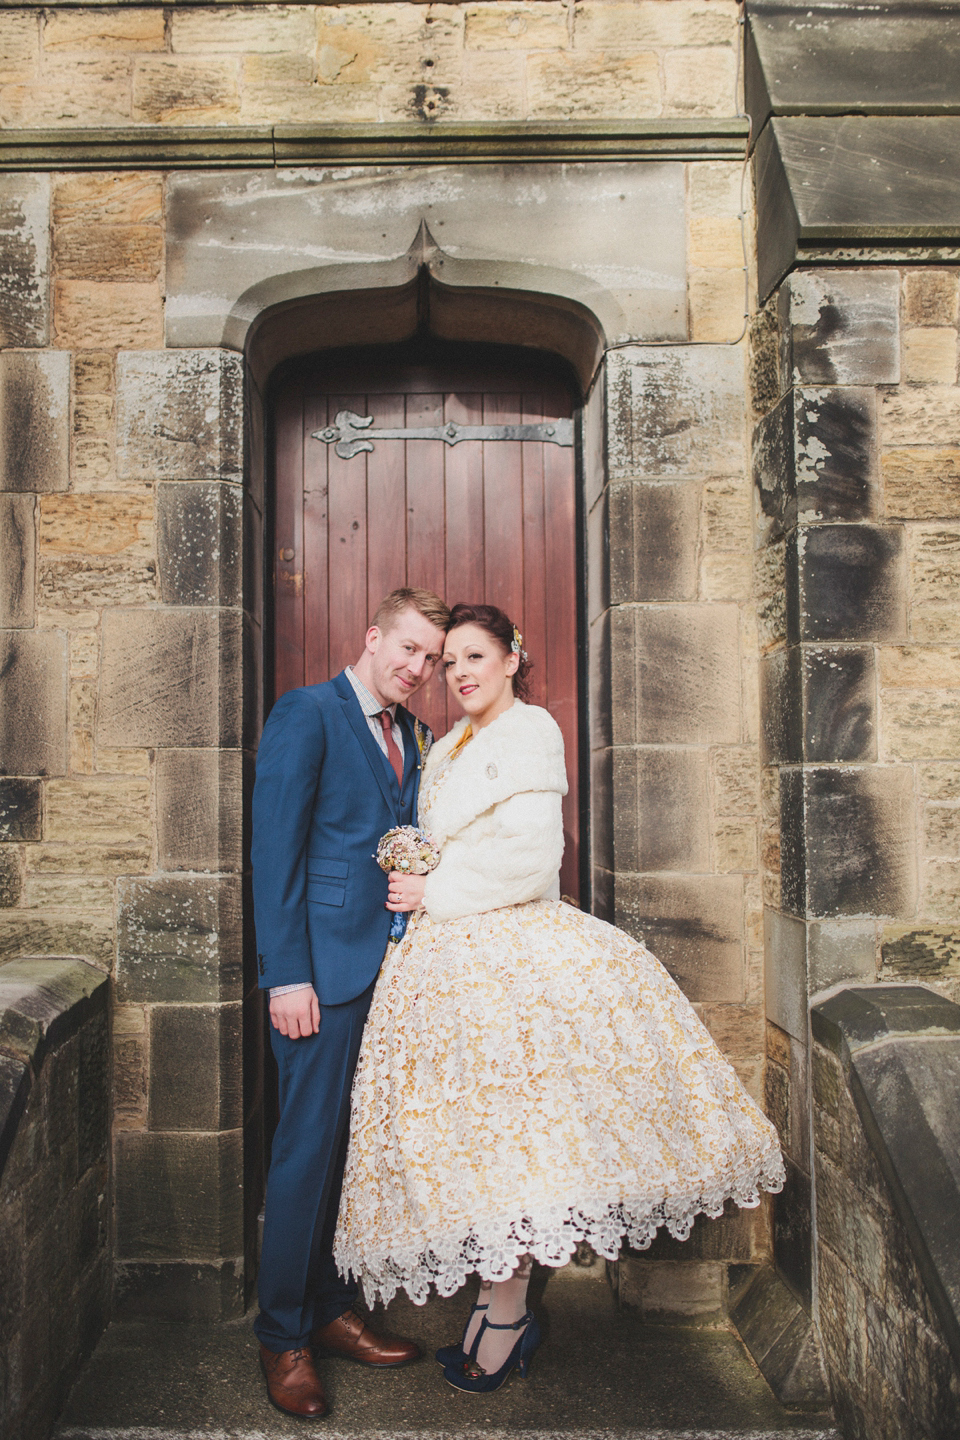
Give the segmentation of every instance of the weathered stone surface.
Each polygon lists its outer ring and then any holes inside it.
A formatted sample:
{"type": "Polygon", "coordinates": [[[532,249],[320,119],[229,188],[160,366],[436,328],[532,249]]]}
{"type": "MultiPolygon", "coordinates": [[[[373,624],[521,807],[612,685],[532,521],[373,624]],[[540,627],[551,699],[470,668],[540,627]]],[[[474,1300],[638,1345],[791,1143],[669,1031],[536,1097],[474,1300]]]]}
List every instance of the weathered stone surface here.
{"type": "Polygon", "coordinates": [[[709,549],[720,551],[733,551],[748,554],[751,548],[751,494],[749,486],[743,478],[710,480],[702,487],[702,514],[701,523],[702,543],[709,549]]]}
{"type": "Polygon", "coordinates": [[[5,83],[33,79],[39,62],[39,35],[35,17],[29,13],[7,12],[0,19],[0,81],[5,83]]]}
{"type": "Polygon", "coordinates": [[[316,34],[313,15],[309,10],[298,7],[272,6],[265,11],[237,9],[186,11],[174,15],[171,38],[172,49],[176,53],[210,54],[240,52],[268,53],[310,51],[315,43],[316,34]]]}
{"type": "Polygon", "coordinates": [[[45,493],[67,489],[68,477],[69,433],[68,427],[70,356],[52,351],[40,353],[6,351],[0,354],[0,486],[4,491],[45,493]]]}
{"type": "Polygon", "coordinates": [[[565,49],[569,41],[566,15],[559,12],[554,4],[536,0],[529,3],[497,5],[477,4],[467,7],[465,14],[465,44],[468,48],[491,49],[500,52],[515,49],[565,49]]]}
{"type": "Polygon", "coordinates": [[[621,872],[693,871],[710,870],[708,756],[705,750],[650,748],[619,748],[613,751],[613,811],[615,868],[621,872]]]}
{"type": "Polygon", "coordinates": [[[242,561],[242,496],[238,486],[218,484],[165,483],[158,486],[157,505],[158,536],[157,542],[162,598],[165,603],[177,605],[240,605],[241,599],[242,561]]]}
{"type": "Polygon", "coordinates": [[[219,879],[172,878],[121,881],[118,887],[117,992],[122,1002],[168,1002],[195,1003],[239,999],[241,955],[239,881],[231,877],[219,879]]]}
{"type": "Polygon", "coordinates": [[[743,368],[737,349],[710,345],[696,348],[648,349],[640,346],[614,351],[607,360],[608,459],[610,478],[637,476],[666,477],[677,475],[709,476],[738,474],[742,468],[743,368]]]}
{"type": "Polygon", "coordinates": [[[740,739],[740,700],[738,614],[734,605],[716,604],[661,608],[622,607],[613,613],[612,636],[614,740],[616,744],[682,744],[737,743],[740,739]]]}
{"type": "Polygon", "coordinates": [[[788,545],[788,633],[793,640],[896,641],[906,636],[905,549],[902,527],[865,525],[805,526],[798,531],[796,546],[798,583],[796,591],[789,583],[790,562],[788,545]]]}
{"type": "Polygon", "coordinates": [[[55,775],[64,773],[66,759],[66,649],[64,639],[54,632],[22,630],[0,634],[0,775],[55,775]]]}
{"type": "Polygon", "coordinates": [[[906,767],[888,766],[851,767],[842,769],[785,770],[781,774],[781,878],[784,910],[799,916],[866,915],[901,917],[912,915],[916,901],[915,825],[912,774],[906,767]]]}
{"type": "Polygon", "coordinates": [[[8,174],[0,177],[0,344],[7,346],[42,346],[47,343],[49,331],[49,269],[50,181],[47,175],[8,174]]]}
{"type": "Polygon", "coordinates": [[[102,661],[98,738],[109,746],[164,746],[237,747],[240,742],[240,622],[237,612],[183,609],[146,612],[109,611],[103,616],[102,661]]]}
{"type": "Polygon", "coordinates": [[[880,980],[891,980],[937,982],[960,978],[960,933],[955,926],[917,925],[885,925],[882,932],[880,980]]]}
{"type": "Polygon", "coordinates": [[[718,1263],[707,1261],[673,1261],[651,1260],[646,1257],[626,1256],[618,1263],[618,1298],[620,1304],[640,1311],[650,1323],[674,1322],[689,1323],[720,1315],[723,1307],[723,1269],[718,1263]]]}
{"type": "Polygon", "coordinates": [[[0,842],[26,842],[39,840],[41,833],[42,807],[42,790],[39,780],[15,778],[0,778],[0,842]]]}
{"type": "Polygon", "coordinates": [[[170,1260],[157,1262],[122,1262],[115,1269],[114,1314],[117,1319],[140,1319],[182,1322],[188,1320],[207,1323],[240,1318],[244,1313],[244,1269],[242,1255],[232,1260],[196,1262],[170,1260]]]}
{"type": "Polygon", "coordinates": [[[74,225],[59,227],[55,233],[54,255],[59,278],[76,280],[153,281],[159,276],[162,262],[163,238],[159,225],[102,225],[80,222],[74,225]]]}
{"type": "Polygon", "coordinates": [[[152,496],[112,494],[73,494],[45,497],[40,505],[38,590],[42,605],[95,605],[154,600],[156,596],[156,562],[154,558],[154,509],[152,496]]]}
{"type": "Polygon", "coordinates": [[[780,289],[780,310],[783,340],[781,385],[785,391],[792,385],[897,385],[900,379],[899,303],[899,277],[896,271],[820,269],[795,272],[780,289]]]}
{"type": "MultiPolygon", "coordinates": [[[[78,173],[63,175],[56,179],[53,195],[53,219],[56,226],[63,227],[78,223],[128,226],[161,225],[163,217],[163,180],[160,175],[149,172],[111,172],[107,173],[78,173]]],[[[69,15],[87,19],[82,11],[61,11],[57,15],[62,22],[69,15]]],[[[83,356],[76,361],[88,373],[93,357],[83,356]]],[[[100,362],[109,365],[112,375],[112,356],[104,355],[100,362]]]]}
{"type": "Polygon", "coordinates": [[[239,871],[242,865],[241,836],[242,795],[240,751],[171,749],[159,751],[157,758],[157,814],[160,867],[164,870],[239,871]]]}
{"type": "Polygon", "coordinates": [[[44,19],[43,47],[45,52],[77,51],[83,53],[104,51],[136,52],[146,50],[163,50],[164,42],[163,16],[139,6],[106,15],[100,11],[66,10],[52,10],[44,19]]]}
{"type": "Polygon", "coordinates": [[[951,325],[957,323],[960,298],[960,275],[955,271],[939,269],[927,270],[908,269],[904,277],[904,318],[910,324],[925,326],[951,325]]]}
{"type": "Polygon", "coordinates": [[[606,55],[574,56],[565,51],[547,51],[530,55],[526,68],[528,117],[534,119],[566,119],[576,115],[584,118],[652,116],[661,112],[661,92],[658,56],[651,52],[641,52],[622,57],[615,66],[606,55]]]}
{"type": "Polygon", "coordinates": [[[960,743],[960,692],[904,689],[889,689],[882,692],[882,737],[884,757],[898,760],[951,759],[957,754],[960,743]]]}
{"type": "Polygon", "coordinates": [[[960,389],[953,386],[931,386],[912,388],[903,387],[883,392],[879,400],[879,413],[881,442],[884,447],[928,446],[932,438],[941,446],[960,446],[960,389]]]}
{"type": "Polygon", "coordinates": [[[242,365],[239,357],[224,351],[176,351],[119,355],[117,367],[118,470],[125,479],[239,480],[242,472],[242,365]]]}
{"type": "Polygon", "coordinates": [[[960,509],[960,447],[917,446],[883,451],[881,458],[881,467],[886,515],[892,518],[915,519],[953,518],[960,509]]]}
{"type": "Polygon", "coordinates": [[[960,575],[960,528],[953,526],[911,527],[910,540],[910,579],[912,598],[916,609],[930,605],[955,603],[957,579],[960,575]]]}
{"type": "Polygon", "coordinates": [[[754,554],[754,579],[757,614],[758,641],[761,652],[767,651],[787,638],[787,553],[785,540],[780,540],[764,546],[754,554]]]}
{"type": "Polygon", "coordinates": [[[149,1127],[158,1131],[211,1131],[235,1129],[242,1123],[241,1102],[241,1016],[239,1004],[222,1006],[166,1005],[151,1009],[150,1031],[149,1127]]]}
{"type": "Polygon", "coordinates": [[[242,1250],[241,1134],[235,1131],[217,1135],[120,1134],[117,1141],[116,1162],[117,1204],[117,1249],[119,1258],[186,1260],[237,1254],[242,1250]]]}
{"type": "Polygon", "coordinates": [[[22,853],[19,847],[3,846],[0,850],[0,908],[8,908],[18,904],[23,888],[23,866],[22,853]]]}
{"type": "Polygon", "coordinates": [[[181,58],[152,56],[140,59],[134,64],[132,117],[135,121],[156,124],[213,124],[238,120],[240,106],[238,66],[236,60],[207,58],[200,60],[181,58]]]}
{"type": "Polygon", "coordinates": [[[35,498],[31,495],[0,494],[0,630],[33,626],[35,609],[35,498]]]}
{"type": "Polygon", "coordinates": [[[811,1319],[772,1266],[763,1265],[731,1311],[731,1318],[755,1361],[782,1403],[803,1407],[827,1409],[828,1397],[819,1358],[816,1336],[811,1319]]]}
{"type": "Polygon", "coordinates": [[[908,329],[903,336],[902,380],[906,383],[924,383],[955,384],[957,379],[958,359],[958,338],[956,327],[908,329]]]}
{"type": "Polygon", "coordinates": [[[135,350],[152,349],[163,342],[163,299],[157,282],[72,279],[57,280],[55,291],[54,318],[58,345],[66,348],[103,350],[116,349],[135,350]]]}
{"type": "Polygon", "coordinates": [[[46,787],[45,838],[51,842],[89,842],[113,846],[149,843],[152,831],[150,812],[150,782],[137,777],[72,777],[50,781],[46,787]]]}
{"type": "Polygon", "coordinates": [[[804,704],[803,759],[813,763],[866,761],[877,757],[876,683],[874,652],[871,648],[803,646],[802,677],[804,704]]]}
{"type": "Polygon", "coordinates": [[[742,1003],[744,996],[742,921],[742,882],[739,876],[680,875],[666,876],[634,876],[618,874],[615,882],[616,924],[648,945],[668,969],[691,1001],[742,1003]]]}
{"type": "Polygon", "coordinates": [[[758,815],[760,806],[758,758],[754,747],[722,747],[715,750],[712,757],[714,812],[718,815],[758,815]]]}
{"type": "Polygon", "coordinates": [[[114,945],[112,919],[61,911],[43,915],[17,908],[0,913],[0,962],[38,955],[76,956],[107,972],[113,963],[114,945]]]}
{"type": "Polygon", "coordinates": [[[613,604],[641,601],[696,599],[698,541],[699,487],[686,482],[658,483],[632,482],[609,486],[610,567],[610,597],[613,604]]]}

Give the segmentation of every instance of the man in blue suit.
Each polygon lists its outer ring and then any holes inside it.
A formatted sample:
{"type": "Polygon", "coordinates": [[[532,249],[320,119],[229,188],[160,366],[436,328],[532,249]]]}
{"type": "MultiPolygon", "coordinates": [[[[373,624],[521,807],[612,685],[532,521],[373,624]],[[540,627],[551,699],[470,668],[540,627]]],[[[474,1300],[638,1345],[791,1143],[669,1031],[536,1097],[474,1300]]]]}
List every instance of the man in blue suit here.
{"type": "Polygon", "coordinates": [[[374,1333],[353,1310],[358,1287],[337,1274],[332,1249],[347,1145],[351,1086],[364,1024],[388,937],[387,878],[373,858],[379,837],[398,824],[415,823],[422,751],[429,736],[403,705],[430,679],[442,653],[448,608],[429,590],[394,590],[378,607],[358,661],[330,681],[286,692],[273,707],[260,740],[253,805],[253,884],[260,987],[269,989],[273,1047],[279,1071],[279,1121],[272,1147],[259,1278],[260,1312],[255,1323],[269,1398],[285,1414],[318,1419],[328,1408],[311,1354],[311,1345],[374,1366],[400,1365],[420,1356],[413,1342],[374,1333]]]}

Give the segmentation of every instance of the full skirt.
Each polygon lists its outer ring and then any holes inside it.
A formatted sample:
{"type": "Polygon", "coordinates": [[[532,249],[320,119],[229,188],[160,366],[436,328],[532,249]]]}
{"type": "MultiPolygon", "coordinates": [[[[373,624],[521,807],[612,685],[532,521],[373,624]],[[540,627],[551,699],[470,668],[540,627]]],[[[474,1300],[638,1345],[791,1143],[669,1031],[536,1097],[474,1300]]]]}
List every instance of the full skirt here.
{"type": "Polygon", "coordinates": [[[564,1265],[580,1241],[615,1259],[624,1236],[632,1247],[646,1248],[660,1226],[685,1239],[698,1212],[718,1217],[728,1199],[748,1208],[783,1185],[783,1165],[775,1130],[751,1100],[690,1005],[654,955],[621,931],[562,902],[536,901],[442,924],[418,915],[400,945],[389,947],[367,1022],[353,1090],[351,1135],[334,1251],[339,1268],[361,1280],[367,1298],[389,1301],[400,1286],[422,1304],[432,1283],[443,1296],[454,1293],[472,1271],[491,1281],[507,1278],[525,1253],[548,1265],[564,1265]]]}

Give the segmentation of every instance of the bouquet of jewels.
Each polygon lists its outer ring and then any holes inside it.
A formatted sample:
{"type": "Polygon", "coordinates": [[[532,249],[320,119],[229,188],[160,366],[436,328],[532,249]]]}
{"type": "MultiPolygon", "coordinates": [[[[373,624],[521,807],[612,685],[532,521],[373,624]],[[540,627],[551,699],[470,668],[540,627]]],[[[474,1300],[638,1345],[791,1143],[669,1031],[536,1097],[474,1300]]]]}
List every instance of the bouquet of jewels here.
{"type": "MultiPolygon", "coordinates": [[[[386,872],[394,871],[405,874],[426,875],[436,867],[440,859],[439,847],[427,831],[410,825],[395,827],[386,833],[379,842],[375,857],[381,868],[386,872]]],[[[389,943],[396,944],[401,940],[406,928],[408,917],[406,913],[398,912],[393,914],[389,938],[389,943]]]]}

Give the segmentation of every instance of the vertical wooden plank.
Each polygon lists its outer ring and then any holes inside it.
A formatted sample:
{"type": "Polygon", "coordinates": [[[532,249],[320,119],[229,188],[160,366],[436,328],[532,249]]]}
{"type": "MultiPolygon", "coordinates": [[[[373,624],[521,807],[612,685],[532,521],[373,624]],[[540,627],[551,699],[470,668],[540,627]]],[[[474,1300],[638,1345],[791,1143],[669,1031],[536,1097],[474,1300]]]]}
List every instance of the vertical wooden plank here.
{"type": "Polygon", "coordinates": [[[275,643],[275,694],[277,698],[290,689],[303,684],[304,626],[303,603],[303,408],[301,390],[291,385],[279,399],[276,414],[276,469],[274,583],[275,643]]]}
{"type": "MultiPolygon", "coordinates": [[[[407,511],[407,584],[430,589],[444,597],[446,589],[445,530],[446,521],[444,487],[446,445],[440,440],[406,441],[407,511]]],[[[439,735],[446,729],[446,700],[442,674],[439,667],[433,678],[414,698],[412,708],[439,735]]],[[[439,392],[408,394],[406,402],[406,425],[411,428],[438,426],[443,422],[443,394],[439,392]]]]}
{"type": "MultiPolygon", "coordinates": [[[[358,658],[367,623],[367,586],[366,451],[346,461],[337,456],[334,446],[329,446],[328,462],[330,669],[333,675],[358,658]]],[[[338,410],[348,409],[362,415],[368,413],[364,395],[331,395],[329,399],[329,413],[335,415],[338,410]]]]}
{"type": "MultiPolygon", "coordinates": [[[[499,607],[515,620],[523,612],[523,520],[521,443],[497,440],[483,442],[484,468],[485,600],[499,607]]],[[[484,424],[515,424],[521,421],[521,397],[517,394],[488,394],[484,398],[484,424]]]]}
{"type": "MultiPolygon", "coordinates": [[[[545,559],[545,523],[543,477],[544,471],[544,444],[526,441],[522,446],[522,486],[523,522],[522,527],[524,596],[520,623],[524,636],[524,645],[534,665],[530,678],[532,704],[547,705],[547,645],[546,622],[547,597],[545,559]]],[[[522,417],[524,423],[539,423],[544,416],[541,395],[524,395],[522,417]]]]}
{"type": "MultiPolygon", "coordinates": [[[[457,602],[482,603],[484,599],[484,528],[483,447],[480,441],[466,441],[447,449],[445,458],[446,546],[447,601],[451,606],[457,602]]],[[[478,392],[459,394],[450,393],[445,398],[444,420],[465,424],[482,424],[483,396],[478,392]]],[[[460,717],[460,709],[447,695],[445,729],[460,717]]]]}
{"type": "Polygon", "coordinates": [[[328,446],[313,437],[312,432],[327,425],[327,406],[325,397],[308,392],[304,398],[303,434],[303,526],[304,684],[316,684],[330,678],[328,568],[328,446]]]}
{"type": "MultiPolygon", "coordinates": [[[[547,634],[547,673],[548,707],[564,733],[569,792],[564,801],[565,852],[561,874],[562,893],[579,898],[579,738],[577,604],[575,469],[573,450],[551,445],[543,445],[546,558],[545,572],[549,598],[546,614],[547,634]]],[[[548,391],[544,397],[544,417],[562,418],[570,415],[569,396],[548,391]]]]}
{"type": "MultiPolygon", "coordinates": [[[[403,440],[375,440],[373,451],[367,455],[367,613],[370,618],[385,595],[407,583],[405,528],[406,497],[405,478],[405,446],[403,440]]],[[[374,428],[405,426],[405,396],[401,394],[376,394],[368,397],[369,413],[374,416],[374,428]]]]}

